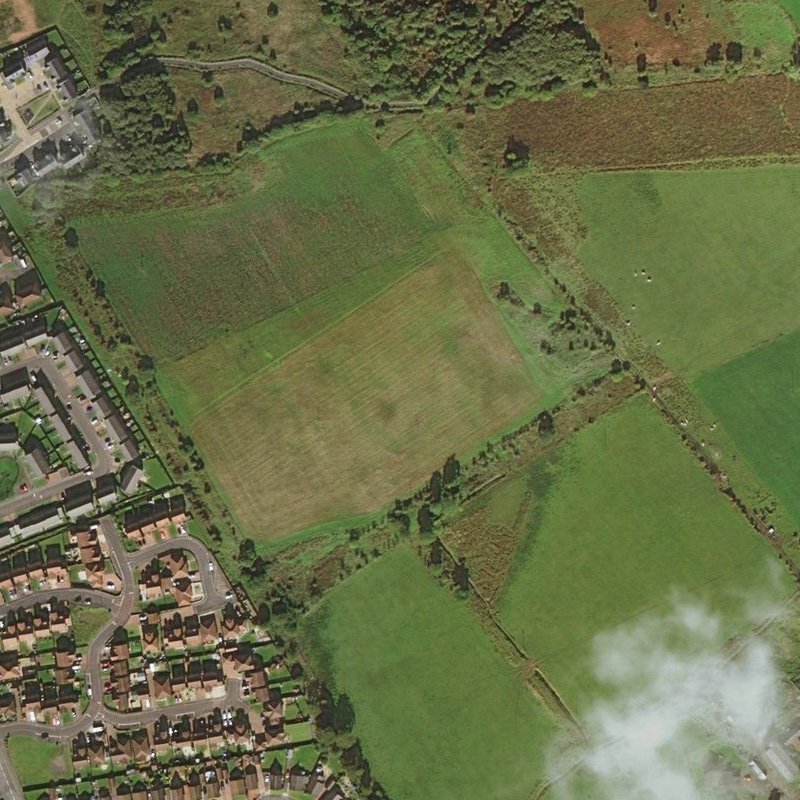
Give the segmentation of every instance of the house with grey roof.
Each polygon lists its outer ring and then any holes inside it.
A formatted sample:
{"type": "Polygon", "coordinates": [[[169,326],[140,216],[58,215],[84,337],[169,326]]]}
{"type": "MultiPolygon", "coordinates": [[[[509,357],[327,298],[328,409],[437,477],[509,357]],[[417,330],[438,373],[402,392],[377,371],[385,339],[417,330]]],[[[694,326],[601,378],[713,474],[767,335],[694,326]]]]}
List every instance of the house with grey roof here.
{"type": "Polygon", "coordinates": [[[80,373],[76,374],[76,383],[80,391],[88,400],[92,401],[103,391],[99,380],[94,371],[89,367],[85,367],[80,373]]]}
{"type": "Polygon", "coordinates": [[[0,400],[4,403],[10,403],[28,396],[30,392],[29,377],[27,367],[22,367],[0,376],[0,400]]]}
{"type": "Polygon", "coordinates": [[[67,517],[71,520],[75,520],[94,511],[92,482],[88,480],[69,488],[64,493],[64,500],[63,507],[67,517]]]}
{"type": "Polygon", "coordinates": [[[123,442],[120,443],[120,449],[126,461],[131,461],[135,459],[139,456],[139,450],[135,441],[131,437],[123,442]]]}
{"type": "Polygon", "coordinates": [[[72,350],[66,354],[65,359],[70,369],[76,374],[85,368],[86,363],[82,353],[80,350],[72,350]]]}
{"type": "Polygon", "coordinates": [[[137,489],[141,480],[144,476],[141,466],[135,462],[131,462],[124,466],[120,473],[120,485],[122,489],[126,494],[133,494],[137,489]]]}
{"type": "Polygon", "coordinates": [[[114,414],[105,421],[112,435],[118,443],[127,439],[129,434],[129,429],[119,414],[114,414]]]}
{"type": "Polygon", "coordinates": [[[95,496],[99,505],[103,506],[115,502],[117,494],[114,476],[110,474],[99,477],[95,482],[95,496]]]}
{"type": "Polygon", "coordinates": [[[23,461],[32,479],[40,478],[49,473],[50,469],[50,464],[46,449],[41,441],[34,434],[29,434],[24,443],[22,448],[24,453],[23,461]]]}
{"type": "Polygon", "coordinates": [[[10,453],[19,450],[18,433],[18,427],[13,423],[4,422],[0,424],[0,453],[10,453]]]}

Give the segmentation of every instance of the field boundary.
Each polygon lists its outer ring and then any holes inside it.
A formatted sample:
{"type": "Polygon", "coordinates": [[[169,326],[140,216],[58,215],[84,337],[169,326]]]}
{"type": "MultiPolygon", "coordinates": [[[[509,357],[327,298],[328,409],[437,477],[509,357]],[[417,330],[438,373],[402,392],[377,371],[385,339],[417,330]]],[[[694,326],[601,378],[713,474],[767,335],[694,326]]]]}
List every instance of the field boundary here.
{"type": "MultiPolygon", "coordinates": [[[[530,675],[525,677],[525,682],[530,688],[541,700],[546,707],[555,708],[564,720],[574,729],[578,732],[584,741],[588,741],[588,737],[585,731],[567,704],[536,662],[521,646],[500,621],[490,604],[473,582],[470,576],[468,581],[472,594],[479,599],[485,614],[501,637],[508,643],[519,658],[532,668],[530,675]]],[[[450,560],[452,567],[459,562],[444,541],[440,540],[442,550],[450,560]]]]}
{"type": "Polygon", "coordinates": [[[339,325],[390,290],[399,285],[413,274],[443,254],[444,250],[438,249],[422,261],[411,266],[403,274],[358,305],[320,329],[302,342],[289,350],[279,358],[230,387],[225,393],[217,397],[214,401],[195,413],[191,420],[195,420],[214,410],[228,397],[240,391],[262,375],[280,366],[288,357],[309,345],[325,334],[339,325]]]}

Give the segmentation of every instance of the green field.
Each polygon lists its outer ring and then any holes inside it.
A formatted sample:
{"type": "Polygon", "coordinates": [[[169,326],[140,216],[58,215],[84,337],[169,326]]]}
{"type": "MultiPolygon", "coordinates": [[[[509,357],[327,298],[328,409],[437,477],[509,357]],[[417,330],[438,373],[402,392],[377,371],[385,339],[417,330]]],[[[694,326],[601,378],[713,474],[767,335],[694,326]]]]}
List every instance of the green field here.
{"type": "Polygon", "coordinates": [[[23,786],[44,784],[52,780],[57,780],[72,777],[71,761],[67,746],[43,740],[38,737],[19,735],[13,735],[8,738],[8,749],[11,760],[23,786]]]}
{"type": "Polygon", "coordinates": [[[800,429],[797,424],[800,407],[800,332],[781,338],[703,375],[693,386],[704,402],[709,407],[767,488],[772,490],[800,528],[800,498],[797,491],[798,454],[800,450],[800,429]]]}
{"type": "Polygon", "coordinates": [[[515,800],[529,796],[542,774],[546,745],[556,729],[548,716],[494,648],[468,609],[433,581],[415,555],[405,548],[389,553],[329,593],[324,602],[305,619],[302,627],[312,661],[320,675],[350,696],[356,715],[355,731],[376,776],[394,800],[452,800],[489,793],[496,800],[515,800]]]}
{"type": "Polygon", "coordinates": [[[15,485],[19,476],[19,466],[15,458],[7,457],[2,457],[0,460],[0,500],[6,499],[13,493],[15,485]]]}
{"type": "Polygon", "coordinates": [[[84,652],[94,637],[107,622],[110,618],[110,612],[103,608],[88,608],[76,606],[71,610],[71,620],[73,633],[78,650],[84,652]]]}
{"type": "Polygon", "coordinates": [[[787,573],[776,586],[769,578],[770,550],[765,541],[755,534],[718,491],[673,432],[643,399],[637,399],[578,433],[566,446],[533,473],[531,488],[542,501],[533,507],[499,606],[501,619],[578,712],[592,699],[598,689],[591,672],[591,644],[594,636],[646,612],[659,612],[676,592],[689,593],[725,616],[725,635],[731,635],[742,622],[744,594],[758,592],[768,599],[776,599],[791,588],[787,573]]]}
{"type": "MultiPolygon", "coordinates": [[[[339,252],[323,263],[340,267],[318,275],[315,292],[279,311],[279,303],[247,300],[250,309],[215,310],[226,330],[213,335],[211,316],[186,323],[199,348],[178,359],[194,346],[147,317],[158,309],[145,310],[135,281],[120,268],[117,300],[138,338],[164,356],[157,364],[158,383],[180,420],[186,424],[239,520],[251,535],[264,540],[336,520],[343,521],[371,513],[426,478],[448,452],[464,453],[560,399],[573,382],[607,368],[607,353],[587,351],[544,354],[540,347],[561,307],[541,275],[504,229],[461,183],[423,136],[407,135],[382,151],[360,123],[350,121],[340,126],[311,131],[264,150],[269,170],[287,155],[311,161],[303,168],[315,175],[322,203],[335,186],[354,199],[347,215],[334,208],[325,232],[299,230],[300,223],[286,222],[301,243],[292,253],[292,272],[321,263],[313,248],[363,253],[360,272],[339,252]],[[320,145],[333,141],[361,164],[353,177],[322,164],[320,145]],[[370,207],[372,214],[391,197],[403,201],[393,213],[384,212],[385,235],[365,230],[357,209],[370,207]],[[507,280],[528,306],[538,302],[544,311],[537,315],[494,299],[500,280],[507,280]],[[170,339],[163,347],[153,337],[170,339]]],[[[226,205],[214,210],[229,228],[216,231],[233,248],[250,240],[250,227],[236,223],[239,206],[226,205]]],[[[174,277],[168,269],[147,272],[144,294],[158,293],[174,277]]],[[[195,271],[198,285],[208,279],[207,262],[191,257],[178,270],[195,271]]],[[[274,237],[275,221],[267,204],[261,237],[274,237]]],[[[156,242],[149,260],[165,259],[163,242],[156,242]]],[[[263,205],[275,189],[261,189],[256,198],[263,205]]],[[[103,272],[114,301],[114,278],[103,272]]],[[[278,203],[294,205],[287,194],[278,203]]],[[[302,197],[312,191],[300,183],[302,197]]]]}
{"type": "Polygon", "coordinates": [[[108,295],[137,341],[159,361],[177,360],[228,334],[234,334],[299,303],[411,248],[437,226],[417,205],[409,188],[399,178],[390,157],[379,149],[361,121],[309,130],[266,149],[263,185],[249,193],[208,207],[192,207],[88,217],[76,222],[82,253],[108,286],[108,295]]]}
{"type": "Polygon", "coordinates": [[[605,286],[619,303],[623,317],[632,319],[632,330],[654,347],[660,338],[658,352],[668,365],[693,377],[796,327],[796,298],[800,292],[800,272],[796,268],[796,247],[791,234],[800,210],[800,168],[791,165],[748,169],[740,168],[717,171],[613,173],[585,176],[578,189],[589,236],[579,255],[588,274],[605,286]],[[652,281],[634,272],[644,269],[652,281]]]}
{"type": "Polygon", "coordinates": [[[797,24],[800,24],[800,0],[780,0],[781,4],[791,16],[797,24]]]}

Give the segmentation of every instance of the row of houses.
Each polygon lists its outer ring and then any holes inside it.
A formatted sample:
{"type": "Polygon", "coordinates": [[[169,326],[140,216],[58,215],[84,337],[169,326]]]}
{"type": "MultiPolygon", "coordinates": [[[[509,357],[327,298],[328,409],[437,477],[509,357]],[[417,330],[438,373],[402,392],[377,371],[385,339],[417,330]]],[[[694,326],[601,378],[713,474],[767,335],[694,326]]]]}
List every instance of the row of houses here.
{"type": "Polygon", "coordinates": [[[0,103],[13,105],[13,110],[3,133],[7,151],[0,159],[0,164],[8,170],[9,185],[17,192],[57,169],[68,170],[85,160],[101,135],[95,113],[97,101],[65,44],[46,34],[40,34],[25,42],[5,49],[0,74],[0,103]]]}
{"type": "Polygon", "coordinates": [[[191,571],[186,552],[179,547],[156,558],[142,569],[139,576],[139,590],[140,600],[144,603],[170,598],[180,607],[187,606],[202,599],[202,582],[198,580],[196,570],[191,571]]]}
{"type": "Polygon", "coordinates": [[[12,601],[19,595],[42,589],[70,588],[70,581],[66,557],[62,547],[57,543],[49,543],[43,549],[37,545],[17,550],[13,555],[0,558],[0,591],[4,592],[12,601]]]}
{"type": "Polygon", "coordinates": [[[81,687],[81,656],[77,654],[73,638],[68,634],[71,624],[69,603],[53,599],[28,609],[10,611],[3,617],[0,632],[3,650],[0,654],[0,718],[6,721],[22,720],[47,724],[56,724],[78,713],[81,687]]]}
{"type": "Polygon", "coordinates": [[[87,353],[63,321],[59,320],[53,327],[52,338],[58,353],[62,356],[73,375],[76,387],[86,402],[91,405],[91,410],[100,425],[105,426],[108,434],[120,451],[124,462],[131,462],[139,456],[139,449],[131,425],[126,421],[106,390],[98,373],[93,366],[87,353]]]}

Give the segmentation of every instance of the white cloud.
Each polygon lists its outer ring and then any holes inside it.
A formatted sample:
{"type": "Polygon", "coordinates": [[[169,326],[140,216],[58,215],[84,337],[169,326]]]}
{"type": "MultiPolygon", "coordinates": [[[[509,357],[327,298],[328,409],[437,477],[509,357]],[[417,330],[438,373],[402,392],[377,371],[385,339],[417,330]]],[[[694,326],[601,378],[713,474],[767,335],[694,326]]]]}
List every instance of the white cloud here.
{"type": "MultiPolygon", "coordinates": [[[[763,640],[753,640],[731,661],[720,649],[723,626],[720,617],[698,602],[674,601],[668,614],[656,614],[597,636],[594,643],[593,673],[603,688],[601,696],[581,717],[592,743],[581,752],[583,770],[591,777],[593,800],[699,800],[704,797],[697,785],[698,770],[710,740],[733,743],[748,749],[756,750],[774,721],[779,707],[779,676],[774,666],[771,648],[763,640]]],[[[574,776],[557,782],[554,794],[560,800],[586,800],[577,790],[574,776]]],[[[766,608],[760,603],[756,613],[763,617],[766,608]]]]}

